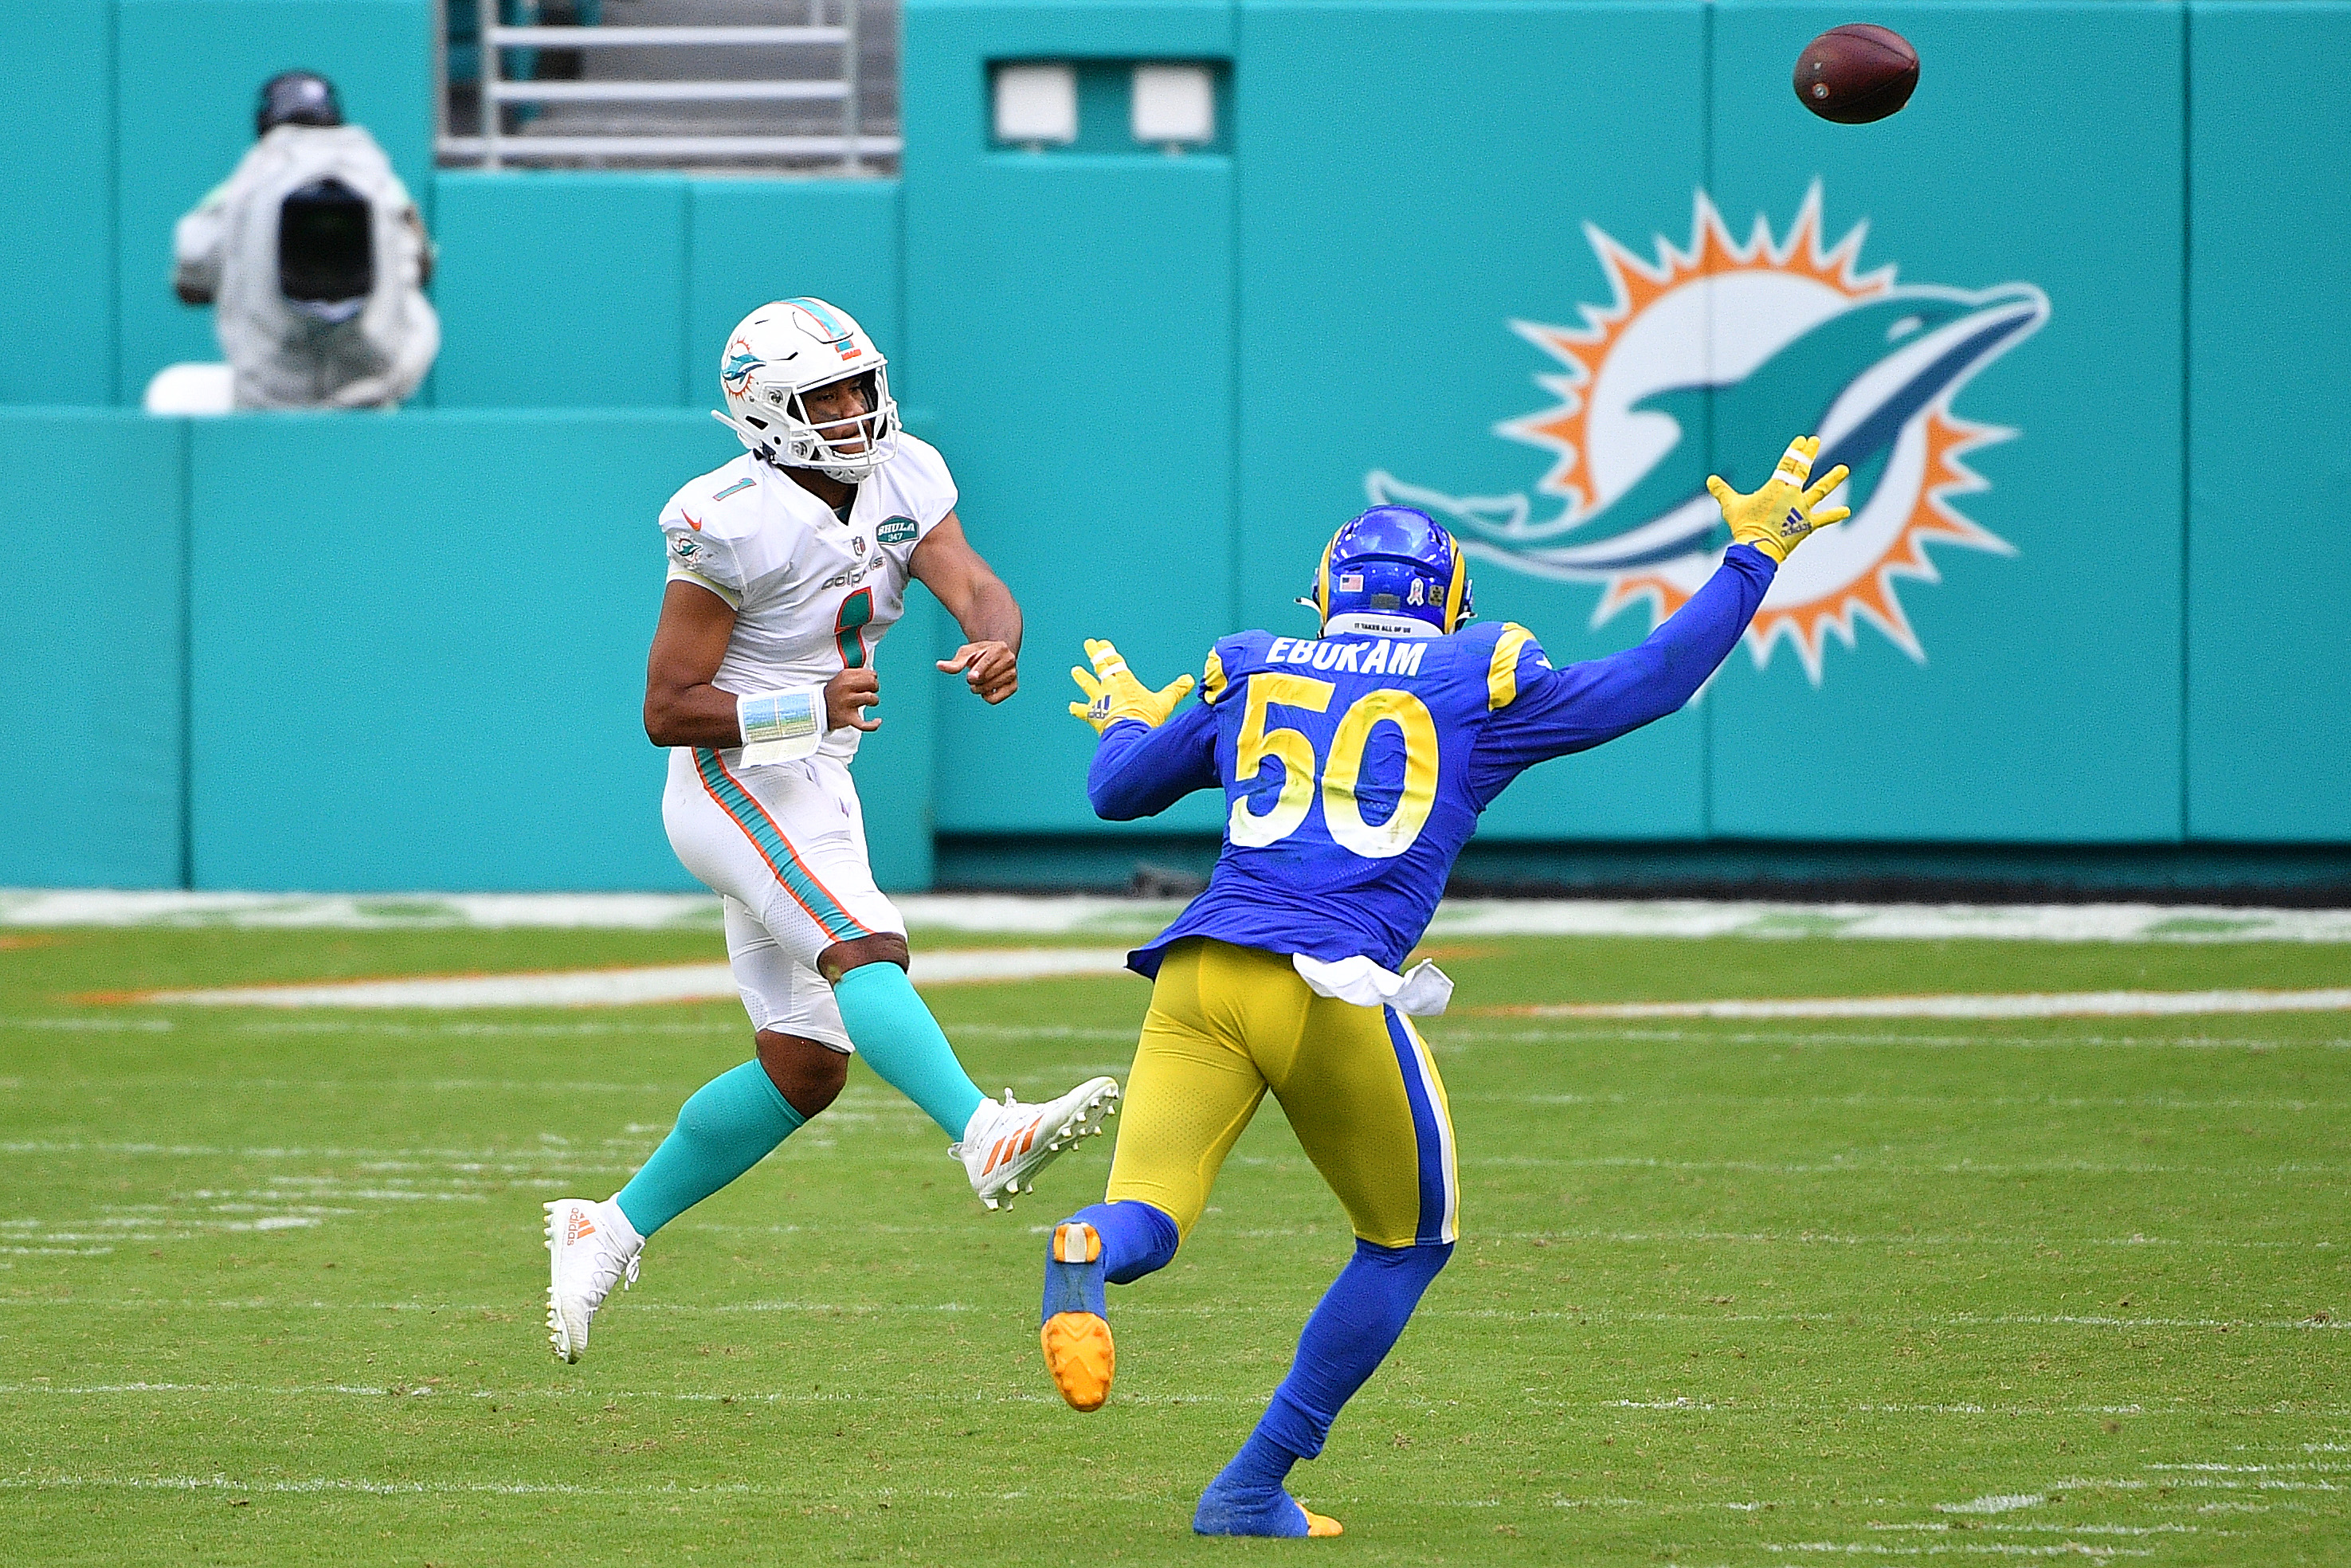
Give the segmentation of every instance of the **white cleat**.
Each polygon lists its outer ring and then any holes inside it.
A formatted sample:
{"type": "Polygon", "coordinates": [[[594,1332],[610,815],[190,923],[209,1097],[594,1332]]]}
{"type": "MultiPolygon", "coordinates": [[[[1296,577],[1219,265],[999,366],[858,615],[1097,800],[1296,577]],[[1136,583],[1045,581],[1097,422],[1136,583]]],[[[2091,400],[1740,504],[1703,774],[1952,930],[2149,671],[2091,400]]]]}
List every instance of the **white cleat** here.
{"type": "Polygon", "coordinates": [[[569,1198],[545,1204],[547,1245],[551,1258],[547,1321],[554,1354],[566,1363],[577,1363],[588,1345],[590,1320],[617,1283],[625,1288],[636,1281],[643,1240],[614,1203],[569,1198]]]}
{"type": "Polygon", "coordinates": [[[950,1147],[949,1154],[963,1162],[976,1195],[989,1210],[1008,1207],[1013,1195],[1033,1190],[1035,1175],[1081,1138],[1104,1133],[1106,1119],[1116,1113],[1121,1092],[1113,1079],[1098,1076],[1044,1105],[1019,1103],[1008,1089],[1003,1103],[986,1102],[975,1112],[962,1139],[950,1147]]]}

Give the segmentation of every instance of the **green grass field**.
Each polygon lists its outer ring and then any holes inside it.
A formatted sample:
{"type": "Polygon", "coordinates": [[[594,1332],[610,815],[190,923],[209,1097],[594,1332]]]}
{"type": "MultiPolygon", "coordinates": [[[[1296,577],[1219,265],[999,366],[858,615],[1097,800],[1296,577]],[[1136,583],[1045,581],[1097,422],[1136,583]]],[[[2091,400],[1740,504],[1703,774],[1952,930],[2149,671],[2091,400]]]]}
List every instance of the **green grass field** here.
{"type": "MultiPolygon", "coordinates": [[[[2351,1563],[2351,1017],[2341,1013],[2071,1022],[1540,1023],[1478,1009],[1549,1000],[2345,985],[2344,946],[1493,939],[1445,945],[1456,1010],[1430,1026],[1459,1130],[1464,1243],[1395,1353],[1292,1488],[1349,1529],[1336,1542],[1203,1542],[1187,1532],[1196,1493],[1248,1431],[1350,1237],[1270,1102],[1177,1263],[1111,1301],[1122,1357],[1113,1405],[1091,1417],[1063,1408],[1039,1365],[1034,1310],[1045,1226],[1101,1191],[1109,1141],[1091,1143],[1007,1215],[979,1212],[934,1130],[860,1068],[837,1108],[650,1245],[640,1286],[600,1315],[587,1361],[554,1362],[541,1329],[543,1199],[611,1192],[656,1142],[685,1092],[747,1053],[735,1005],[370,1015],[171,1008],[76,999],[143,987],[711,960],[715,933],[140,930],[17,932],[0,945],[0,1536],[9,1563],[1090,1563],[1292,1555],[1360,1563],[1780,1563],[2087,1557],[2170,1565],[2351,1563]]],[[[935,989],[933,1002],[984,1087],[1039,1092],[1125,1065],[1146,988],[1107,977],[935,989]]]]}

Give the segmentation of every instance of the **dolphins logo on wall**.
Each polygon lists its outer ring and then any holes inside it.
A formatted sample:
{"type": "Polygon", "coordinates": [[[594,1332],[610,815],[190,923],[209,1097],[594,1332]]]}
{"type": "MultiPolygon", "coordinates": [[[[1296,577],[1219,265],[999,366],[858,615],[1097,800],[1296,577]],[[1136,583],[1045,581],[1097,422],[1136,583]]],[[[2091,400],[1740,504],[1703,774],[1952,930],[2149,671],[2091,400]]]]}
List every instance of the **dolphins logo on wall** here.
{"type": "Polygon", "coordinates": [[[1823,250],[1819,185],[1813,185],[1782,241],[1760,214],[1744,246],[1735,242],[1708,194],[1698,192],[1687,250],[1659,237],[1655,262],[1644,260],[1593,225],[1585,230],[1616,297],[1609,307],[1583,306],[1580,328],[1514,320],[1511,328],[1566,368],[1535,379],[1559,405],[1496,426],[1496,434],[1544,449],[1554,461],[1536,488],[1562,505],[1538,521],[1529,495],[1458,497],[1375,471],[1365,477],[1371,500],[1417,506],[1447,523],[1471,556],[1541,578],[1604,583],[1593,626],[1646,600],[1654,623],[1675,612],[1708,578],[1729,538],[1704,483],[1712,471],[1751,491],[1793,433],[1821,434],[1820,469],[1843,462],[1853,471],[1839,497],[1854,517],[1811,541],[1782,569],[1747,634],[1759,669],[1784,636],[1818,685],[1829,631],[1854,647],[1856,619],[1865,619],[1917,661],[1926,657],[1895,590],[1898,578],[1940,580],[1924,546],[1931,540],[2012,556],[2014,548],[1956,511],[1950,498],[1989,487],[1960,461],[1967,452],[2018,434],[1959,417],[1950,403],[1973,375],[2045,322],[2050,305],[2039,287],[2017,282],[1978,292],[1896,282],[1894,266],[1859,271],[1865,221],[1823,250]]]}

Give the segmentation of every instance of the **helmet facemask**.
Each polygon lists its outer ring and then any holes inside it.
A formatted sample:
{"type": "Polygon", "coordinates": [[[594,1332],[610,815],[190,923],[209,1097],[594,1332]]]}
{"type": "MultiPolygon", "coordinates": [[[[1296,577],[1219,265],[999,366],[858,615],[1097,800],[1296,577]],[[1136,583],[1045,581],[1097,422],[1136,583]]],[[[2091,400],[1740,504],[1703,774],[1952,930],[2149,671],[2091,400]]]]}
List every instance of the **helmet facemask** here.
{"type": "Polygon", "coordinates": [[[862,482],[894,453],[898,423],[897,410],[888,390],[885,367],[879,366],[805,389],[762,380],[754,371],[742,393],[738,429],[747,424],[758,432],[758,440],[745,434],[755,454],[776,465],[813,469],[847,483],[862,482]],[[846,380],[867,382],[868,411],[852,417],[818,419],[810,413],[806,400],[810,394],[846,380]]]}

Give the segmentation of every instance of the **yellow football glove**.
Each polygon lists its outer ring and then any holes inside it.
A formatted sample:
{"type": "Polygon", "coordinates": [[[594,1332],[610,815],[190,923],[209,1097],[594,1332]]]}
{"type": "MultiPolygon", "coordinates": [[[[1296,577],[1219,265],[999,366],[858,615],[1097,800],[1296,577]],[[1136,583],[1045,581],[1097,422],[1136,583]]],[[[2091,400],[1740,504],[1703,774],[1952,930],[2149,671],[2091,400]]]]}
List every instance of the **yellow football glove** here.
{"type": "Polygon", "coordinates": [[[1071,674],[1090,700],[1068,705],[1071,714],[1090,723],[1100,733],[1114,721],[1134,719],[1155,727],[1163,723],[1194,686],[1194,678],[1187,673],[1155,693],[1135,678],[1113,643],[1107,641],[1088,639],[1084,645],[1093,666],[1091,673],[1082,666],[1071,668],[1071,674]]]}
{"type": "Polygon", "coordinates": [[[1734,542],[1750,544],[1782,563],[1810,533],[1847,518],[1850,508],[1824,507],[1825,497],[1848,477],[1849,469],[1841,464],[1807,488],[1806,483],[1821,444],[1817,436],[1800,436],[1791,443],[1769,481],[1753,495],[1741,496],[1719,476],[1709,476],[1707,484],[1731,528],[1734,542]]]}

